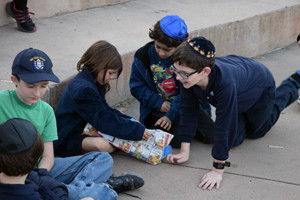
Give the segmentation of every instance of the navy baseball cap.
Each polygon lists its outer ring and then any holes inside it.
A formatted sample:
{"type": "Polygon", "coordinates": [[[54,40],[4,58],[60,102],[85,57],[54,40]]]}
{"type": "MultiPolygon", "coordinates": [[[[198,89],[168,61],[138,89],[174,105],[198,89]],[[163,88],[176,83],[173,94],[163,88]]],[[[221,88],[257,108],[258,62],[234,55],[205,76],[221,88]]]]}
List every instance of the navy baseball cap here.
{"type": "Polygon", "coordinates": [[[36,141],[38,134],[39,134],[35,127],[32,123],[27,120],[19,118],[13,118],[8,120],[0,125],[0,153],[3,154],[8,154],[10,155],[22,153],[27,151],[32,148],[36,141]]]}
{"type": "Polygon", "coordinates": [[[163,32],[167,35],[175,39],[182,40],[183,40],[186,38],[187,34],[187,26],[184,20],[177,15],[168,15],[161,19],[160,22],[160,26],[163,32]]]}
{"type": "Polygon", "coordinates": [[[14,60],[12,67],[12,75],[16,75],[17,76],[22,80],[27,83],[34,83],[42,81],[52,81],[57,83],[59,82],[59,78],[53,73],[52,68],[53,64],[49,57],[42,51],[37,49],[29,48],[18,53],[14,60]]]}

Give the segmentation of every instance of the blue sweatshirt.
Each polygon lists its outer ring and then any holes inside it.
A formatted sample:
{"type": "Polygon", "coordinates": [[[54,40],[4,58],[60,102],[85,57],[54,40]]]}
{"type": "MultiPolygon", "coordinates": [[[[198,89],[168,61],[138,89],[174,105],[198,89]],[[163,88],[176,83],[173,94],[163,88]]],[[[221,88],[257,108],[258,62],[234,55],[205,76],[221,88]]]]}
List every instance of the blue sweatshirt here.
{"type": "Polygon", "coordinates": [[[79,155],[81,152],[81,148],[82,140],[88,136],[81,135],[87,123],[90,123],[95,129],[107,134],[123,139],[132,140],[141,140],[145,130],[145,128],[143,124],[137,122],[131,121],[131,117],[123,114],[117,110],[110,107],[106,101],[105,96],[105,87],[96,84],[88,68],[86,68],[83,72],[78,74],[69,84],[64,91],[61,97],[56,113],[58,133],[59,140],[54,141],[54,148],[56,153],[63,157],[68,156],[79,155]]]}
{"type": "MultiPolygon", "coordinates": [[[[144,46],[139,49],[135,54],[132,66],[130,80],[130,89],[131,93],[140,103],[140,122],[143,123],[152,110],[160,111],[162,105],[165,100],[163,96],[159,93],[154,82],[152,72],[149,66],[158,65],[168,67],[172,66],[172,62],[171,58],[161,59],[157,53],[154,46],[154,42],[150,42],[144,46]]],[[[177,122],[179,118],[180,95],[178,93],[176,100],[171,101],[171,109],[165,115],[173,122],[177,122]]],[[[175,84],[179,87],[180,83],[175,79],[175,84]]]]}
{"type": "Polygon", "coordinates": [[[274,79],[271,73],[264,65],[249,58],[232,55],[216,58],[216,63],[209,76],[209,80],[207,88],[203,90],[198,86],[194,86],[188,89],[182,88],[181,93],[181,107],[180,116],[181,134],[182,142],[191,142],[196,131],[198,118],[198,100],[207,101],[216,108],[215,130],[214,141],[212,152],[212,156],[216,159],[221,160],[225,160],[228,158],[228,154],[235,137],[239,133],[237,132],[238,114],[254,109],[258,108],[264,105],[264,93],[266,88],[274,87],[275,83],[274,79]]]}
{"type": "Polygon", "coordinates": [[[0,199],[7,200],[41,200],[43,199],[38,190],[39,189],[38,186],[30,181],[26,181],[26,183],[24,184],[6,184],[0,183],[0,199]]]}

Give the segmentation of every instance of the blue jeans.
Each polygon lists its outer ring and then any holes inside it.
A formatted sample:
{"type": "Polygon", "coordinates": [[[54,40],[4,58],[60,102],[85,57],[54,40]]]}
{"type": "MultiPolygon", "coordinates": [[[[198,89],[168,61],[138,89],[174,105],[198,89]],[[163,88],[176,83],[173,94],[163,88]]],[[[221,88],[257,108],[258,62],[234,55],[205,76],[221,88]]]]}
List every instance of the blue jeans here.
{"type": "Polygon", "coordinates": [[[106,152],[90,152],[83,155],[62,158],[56,157],[54,166],[50,172],[50,175],[57,180],[64,183],[67,187],[69,192],[69,199],[74,200],[78,200],[85,197],[91,197],[97,200],[113,200],[117,199],[117,195],[115,191],[109,187],[106,183],[111,174],[113,163],[112,157],[106,152]]]}

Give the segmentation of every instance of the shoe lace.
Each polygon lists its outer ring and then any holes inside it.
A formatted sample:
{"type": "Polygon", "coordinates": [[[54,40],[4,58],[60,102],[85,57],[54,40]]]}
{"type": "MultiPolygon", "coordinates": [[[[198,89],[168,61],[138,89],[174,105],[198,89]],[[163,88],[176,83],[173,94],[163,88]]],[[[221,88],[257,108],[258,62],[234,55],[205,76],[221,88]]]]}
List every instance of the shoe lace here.
{"type": "Polygon", "coordinates": [[[26,11],[17,11],[19,12],[15,14],[15,15],[17,19],[20,23],[32,23],[32,19],[31,19],[29,14],[36,15],[33,13],[28,11],[28,9],[24,10],[26,11]]]}

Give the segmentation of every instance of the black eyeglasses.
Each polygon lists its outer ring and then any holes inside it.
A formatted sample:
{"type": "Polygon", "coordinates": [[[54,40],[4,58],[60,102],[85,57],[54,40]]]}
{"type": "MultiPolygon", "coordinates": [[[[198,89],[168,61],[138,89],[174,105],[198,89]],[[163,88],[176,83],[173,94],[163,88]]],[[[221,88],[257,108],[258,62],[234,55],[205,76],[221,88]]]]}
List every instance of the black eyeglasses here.
{"type": "Polygon", "coordinates": [[[183,79],[187,79],[192,75],[200,71],[195,71],[190,73],[180,72],[177,71],[177,70],[174,66],[173,64],[170,68],[170,70],[172,70],[177,76],[179,74],[183,79]]]}

